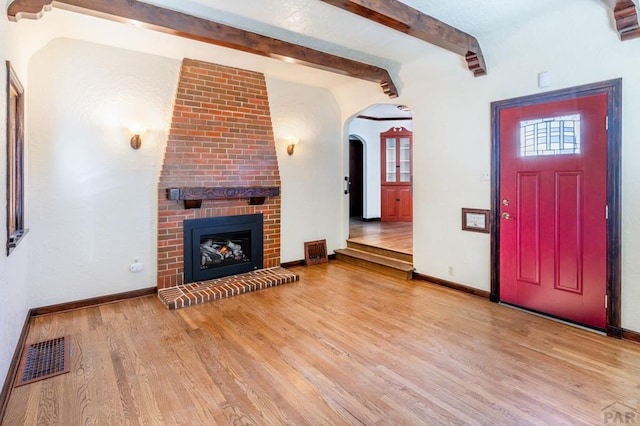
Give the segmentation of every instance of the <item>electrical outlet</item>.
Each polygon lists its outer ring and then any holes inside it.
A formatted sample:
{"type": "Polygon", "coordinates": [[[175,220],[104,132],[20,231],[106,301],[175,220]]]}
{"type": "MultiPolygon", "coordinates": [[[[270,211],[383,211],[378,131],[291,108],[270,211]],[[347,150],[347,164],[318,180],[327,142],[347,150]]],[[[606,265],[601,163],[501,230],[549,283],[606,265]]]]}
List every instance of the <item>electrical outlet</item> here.
{"type": "Polygon", "coordinates": [[[448,275],[450,276],[454,276],[454,270],[453,266],[449,266],[448,269],[448,275]]]}
{"type": "Polygon", "coordinates": [[[481,171],[480,180],[483,181],[489,181],[490,179],[490,172],[487,170],[483,170],[481,171]]]}
{"type": "Polygon", "coordinates": [[[138,260],[140,259],[135,259],[134,258],[133,263],[131,263],[129,267],[130,271],[131,272],[136,273],[134,272],[139,272],[143,270],[143,263],[138,260]]]}

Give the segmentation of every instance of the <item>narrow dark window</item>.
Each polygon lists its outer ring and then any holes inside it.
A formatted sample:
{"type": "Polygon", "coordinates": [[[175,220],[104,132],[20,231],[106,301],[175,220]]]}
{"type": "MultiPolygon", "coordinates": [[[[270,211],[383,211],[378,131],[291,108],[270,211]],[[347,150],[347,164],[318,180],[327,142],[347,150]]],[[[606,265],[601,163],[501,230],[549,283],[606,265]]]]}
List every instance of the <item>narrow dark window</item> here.
{"type": "Polygon", "coordinates": [[[26,234],[28,230],[24,228],[24,90],[8,60],[6,64],[7,70],[7,244],[6,244],[8,256],[26,234]]]}

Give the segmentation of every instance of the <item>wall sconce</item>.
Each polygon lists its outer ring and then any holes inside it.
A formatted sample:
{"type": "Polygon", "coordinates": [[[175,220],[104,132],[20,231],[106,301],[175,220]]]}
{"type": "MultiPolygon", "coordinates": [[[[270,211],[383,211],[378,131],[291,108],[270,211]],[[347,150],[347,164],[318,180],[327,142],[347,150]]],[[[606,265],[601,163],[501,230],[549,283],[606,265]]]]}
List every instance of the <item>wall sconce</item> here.
{"type": "Polygon", "coordinates": [[[286,138],[287,144],[288,142],[287,151],[288,155],[293,155],[295,147],[299,142],[299,139],[291,136],[286,138]]]}
{"type": "Polygon", "coordinates": [[[133,125],[128,128],[133,135],[130,140],[130,144],[132,148],[138,150],[141,146],[142,142],[141,135],[145,133],[145,128],[139,125],[133,125]]]}

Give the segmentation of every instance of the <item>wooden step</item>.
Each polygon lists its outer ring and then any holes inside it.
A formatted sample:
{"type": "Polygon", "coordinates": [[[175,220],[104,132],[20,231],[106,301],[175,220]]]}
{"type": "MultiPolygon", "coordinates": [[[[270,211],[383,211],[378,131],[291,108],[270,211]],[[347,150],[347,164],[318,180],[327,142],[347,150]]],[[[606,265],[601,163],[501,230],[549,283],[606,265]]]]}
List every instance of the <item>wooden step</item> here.
{"type": "Polygon", "coordinates": [[[370,270],[376,271],[387,275],[407,280],[412,279],[413,273],[415,269],[411,263],[361,250],[351,248],[335,249],[336,258],[345,262],[364,267],[370,270]]]}
{"type": "Polygon", "coordinates": [[[397,259],[398,260],[409,263],[413,264],[413,258],[412,254],[408,253],[384,248],[378,247],[364,243],[351,240],[347,240],[347,247],[350,248],[375,254],[389,258],[397,259]]]}

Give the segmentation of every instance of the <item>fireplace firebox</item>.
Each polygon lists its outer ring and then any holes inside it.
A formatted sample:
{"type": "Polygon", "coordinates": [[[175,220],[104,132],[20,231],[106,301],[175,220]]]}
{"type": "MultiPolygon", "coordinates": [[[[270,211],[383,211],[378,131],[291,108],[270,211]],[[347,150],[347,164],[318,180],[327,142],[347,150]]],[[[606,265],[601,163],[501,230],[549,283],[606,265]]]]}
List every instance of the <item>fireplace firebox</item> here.
{"type": "Polygon", "coordinates": [[[263,268],[263,214],[258,214],[230,216],[184,220],[184,283],[203,281],[248,272],[263,268]]]}

